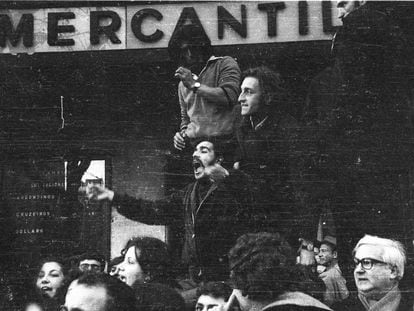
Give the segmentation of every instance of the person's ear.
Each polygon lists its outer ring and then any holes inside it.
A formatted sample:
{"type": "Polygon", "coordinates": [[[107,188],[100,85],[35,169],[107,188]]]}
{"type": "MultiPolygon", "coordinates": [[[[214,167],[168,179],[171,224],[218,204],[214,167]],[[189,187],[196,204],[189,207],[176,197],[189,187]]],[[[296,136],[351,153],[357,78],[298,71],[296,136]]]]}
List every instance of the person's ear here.
{"type": "Polygon", "coordinates": [[[390,266],[391,273],[390,278],[392,280],[398,279],[399,277],[398,268],[395,266],[390,266]]]}
{"type": "Polygon", "coordinates": [[[221,165],[222,164],[224,160],[223,156],[218,156],[216,160],[216,163],[221,165]]]}
{"type": "Polygon", "coordinates": [[[337,251],[333,251],[333,258],[336,259],[337,259],[338,254],[337,251]]]}
{"type": "Polygon", "coordinates": [[[273,96],[270,94],[266,94],[262,95],[262,102],[264,106],[265,107],[269,107],[271,104],[273,100],[273,96]]]}

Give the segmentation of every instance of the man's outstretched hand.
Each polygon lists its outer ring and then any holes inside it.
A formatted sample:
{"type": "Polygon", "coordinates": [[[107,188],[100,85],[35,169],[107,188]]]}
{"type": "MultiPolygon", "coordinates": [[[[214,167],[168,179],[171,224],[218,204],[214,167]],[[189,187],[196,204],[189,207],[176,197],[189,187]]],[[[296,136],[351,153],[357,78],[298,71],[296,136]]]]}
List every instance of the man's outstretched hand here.
{"type": "Polygon", "coordinates": [[[112,201],[114,196],[114,191],[111,190],[100,185],[92,185],[88,184],[87,186],[83,186],[79,188],[79,193],[85,197],[89,200],[94,201],[102,201],[107,200],[112,201]]]}

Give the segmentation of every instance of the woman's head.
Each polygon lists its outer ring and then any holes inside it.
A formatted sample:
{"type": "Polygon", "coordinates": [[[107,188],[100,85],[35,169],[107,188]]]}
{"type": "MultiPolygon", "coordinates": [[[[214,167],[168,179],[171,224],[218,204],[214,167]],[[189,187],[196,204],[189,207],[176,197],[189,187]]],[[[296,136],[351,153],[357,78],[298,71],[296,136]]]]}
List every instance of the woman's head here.
{"type": "Polygon", "coordinates": [[[164,283],[170,280],[171,276],[171,262],[169,253],[165,243],[158,239],[150,237],[140,237],[129,240],[122,252],[124,259],[118,266],[118,278],[131,287],[136,282],[146,283],[153,282],[164,283]]]}
{"type": "Polygon", "coordinates": [[[67,268],[61,259],[54,258],[50,258],[44,260],[40,263],[38,273],[36,279],[36,288],[43,298],[51,298],[56,299],[61,294],[63,289],[67,284],[67,268]]]}

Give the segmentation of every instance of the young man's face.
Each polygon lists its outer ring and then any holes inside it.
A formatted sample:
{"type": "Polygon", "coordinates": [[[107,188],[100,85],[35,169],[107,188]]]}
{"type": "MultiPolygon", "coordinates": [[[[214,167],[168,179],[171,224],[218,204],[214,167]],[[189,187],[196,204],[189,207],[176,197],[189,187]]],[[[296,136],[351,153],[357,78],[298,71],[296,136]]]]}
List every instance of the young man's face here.
{"type": "Polygon", "coordinates": [[[223,297],[216,298],[212,296],[208,295],[201,295],[198,299],[196,304],[195,311],[208,311],[214,308],[217,310],[222,310],[226,302],[223,297]]]}
{"type": "Polygon", "coordinates": [[[253,115],[259,111],[260,107],[261,96],[261,92],[259,82],[257,78],[251,77],[246,77],[243,81],[241,87],[241,92],[238,100],[241,106],[241,116],[249,116],[253,115]]]}
{"type": "Polygon", "coordinates": [[[205,169],[209,166],[213,166],[216,162],[216,155],[214,150],[214,146],[211,142],[203,141],[197,145],[193,154],[193,167],[195,179],[198,180],[209,177],[205,174],[205,169]]]}
{"type": "Polygon", "coordinates": [[[382,247],[374,245],[361,245],[357,250],[354,257],[356,261],[366,258],[374,260],[371,269],[363,269],[361,262],[357,264],[354,271],[354,275],[355,281],[358,291],[369,297],[375,297],[375,295],[381,296],[392,288],[396,282],[396,274],[395,269],[393,269],[387,264],[383,262],[382,255],[384,251],[382,247]]]}
{"type": "Polygon", "coordinates": [[[67,292],[65,302],[65,306],[68,311],[105,311],[107,306],[108,298],[107,292],[105,288],[100,286],[86,286],[82,284],[77,284],[77,279],[71,283],[71,284],[67,292]]]}
{"type": "Polygon", "coordinates": [[[325,244],[321,244],[321,246],[319,250],[318,257],[319,260],[318,263],[325,266],[329,266],[336,257],[336,251],[333,251],[330,245],[325,244]]]}

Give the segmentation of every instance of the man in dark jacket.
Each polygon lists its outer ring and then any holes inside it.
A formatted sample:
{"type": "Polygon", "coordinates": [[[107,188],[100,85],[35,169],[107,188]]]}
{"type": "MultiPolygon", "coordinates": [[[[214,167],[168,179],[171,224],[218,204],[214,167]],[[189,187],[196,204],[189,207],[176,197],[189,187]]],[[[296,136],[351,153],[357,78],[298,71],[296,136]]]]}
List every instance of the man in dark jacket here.
{"type": "Polygon", "coordinates": [[[316,236],[317,220],[311,222],[313,213],[309,211],[308,215],[298,215],[305,211],[304,204],[306,194],[304,190],[303,173],[305,158],[301,150],[307,150],[302,139],[301,128],[296,120],[288,111],[289,104],[287,100],[286,92],[282,86],[280,75],[267,67],[258,67],[246,70],[242,75],[241,93],[238,100],[241,106],[242,121],[236,133],[239,147],[236,153],[236,160],[235,167],[251,176],[253,181],[253,191],[255,195],[255,208],[260,226],[260,230],[264,231],[281,233],[288,237],[290,243],[297,243],[299,237],[298,224],[307,233],[314,231],[314,235],[305,237],[313,240],[316,236]]]}
{"type": "Polygon", "coordinates": [[[386,232],[401,238],[406,234],[402,231],[407,226],[404,208],[408,203],[409,172],[413,154],[410,142],[412,138],[412,101],[410,88],[411,78],[406,71],[412,58],[408,56],[404,38],[398,25],[387,13],[380,1],[369,1],[364,4],[354,1],[354,8],[338,15],[342,18],[343,26],[337,32],[333,47],[334,63],[311,81],[308,97],[308,120],[310,140],[314,140],[316,152],[315,170],[320,182],[318,191],[313,193],[313,200],[316,204],[327,201],[333,212],[339,245],[338,254],[340,261],[347,261],[351,252],[350,245],[354,245],[357,239],[365,233],[380,234],[387,228],[386,232]]]}
{"type": "Polygon", "coordinates": [[[154,225],[170,225],[181,228],[183,246],[182,253],[182,262],[188,269],[190,279],[194,281],[209,280],[222,280],[227,278],[228,274],[227,253],[239,235],[249,231],[247,223],[248,218],[247,208],[250,198],[248,185],[240,172],[226,170],[221,164],[223,160],[218,146],[209,141],[202,141],[197,145],[193,154],[193,165],[195,181],[190,183],[182,190],[164,199],[155,201],[149,201],[119,194],[100,186],[94,186],[86,190],[89,197],[96,200],[109,200],[117,209],[119,213],[131,219],[154,225]]]}

